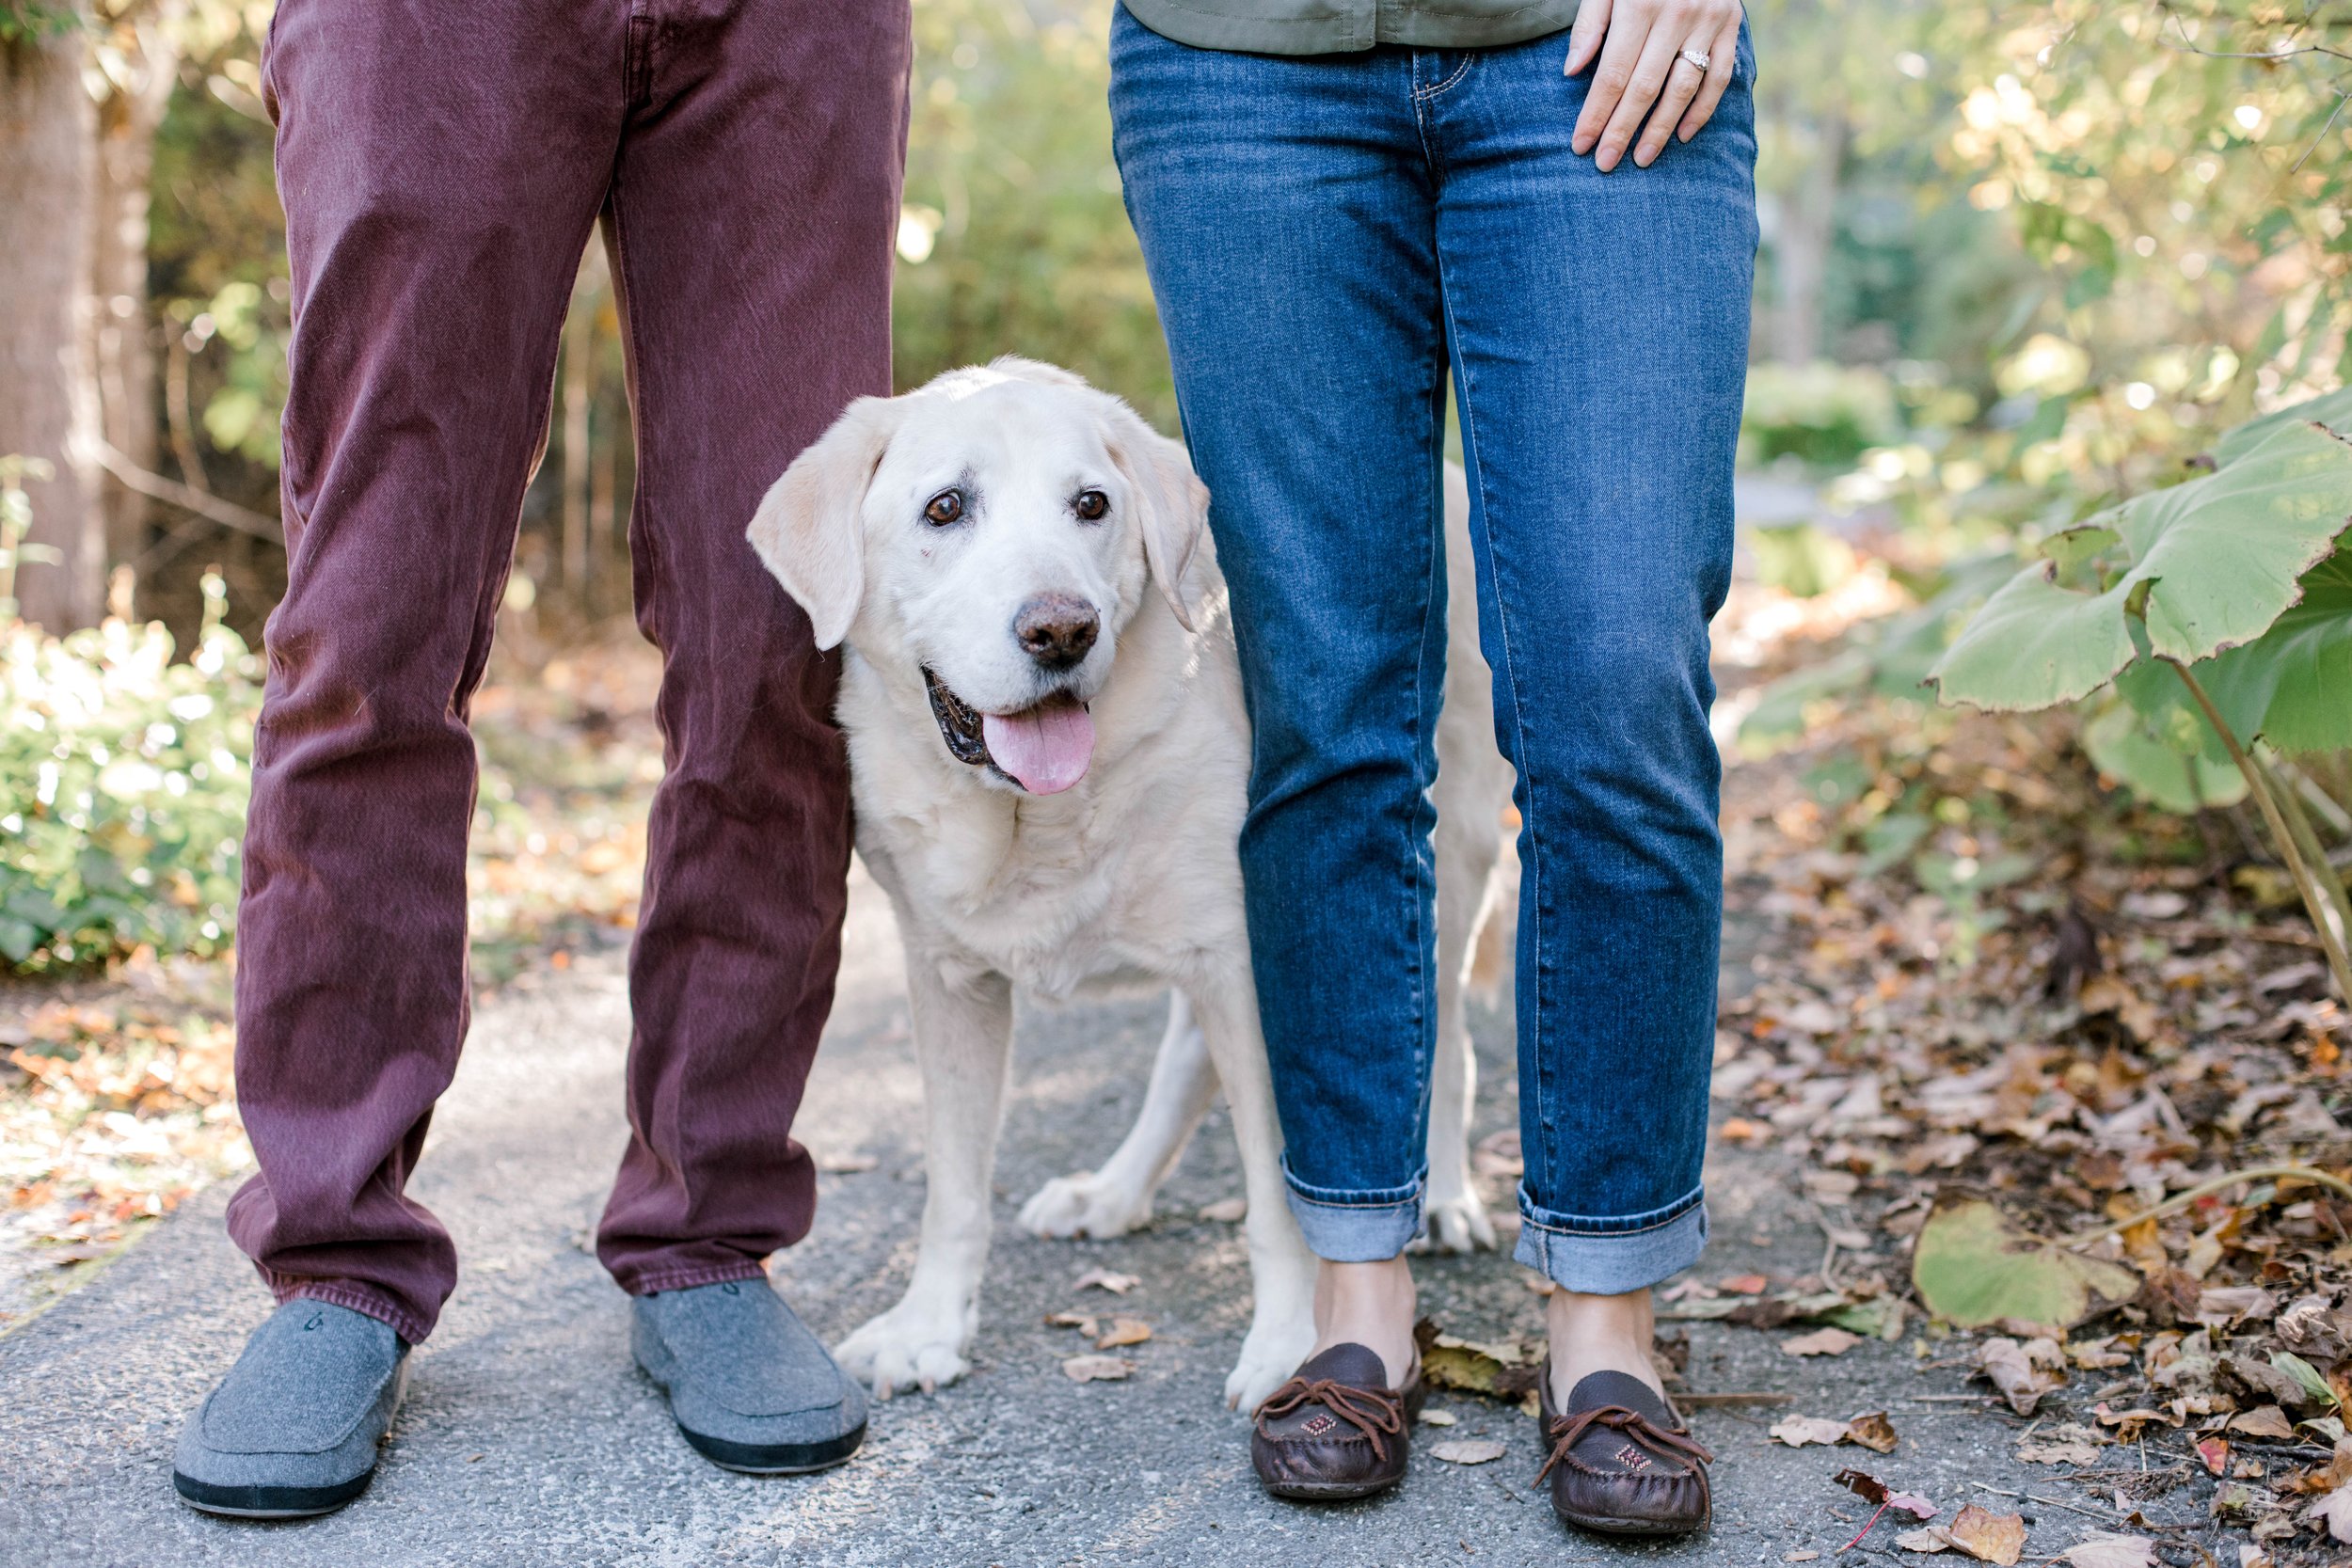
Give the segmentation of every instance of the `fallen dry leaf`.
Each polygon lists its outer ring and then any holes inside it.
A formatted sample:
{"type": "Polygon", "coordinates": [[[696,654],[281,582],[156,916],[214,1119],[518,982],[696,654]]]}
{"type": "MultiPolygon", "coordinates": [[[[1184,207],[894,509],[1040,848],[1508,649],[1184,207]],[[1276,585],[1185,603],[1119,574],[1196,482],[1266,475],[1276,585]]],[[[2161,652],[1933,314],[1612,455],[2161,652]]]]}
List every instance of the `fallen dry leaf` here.
{"type": "Polygon", "coordinates": [[[1931,1525],[1898,1535],[1894,1544],[1902,1550],[1921,1554],[1933,1554],[1956,1549],[1953,1542],[1942,1528],[1931,1525]]]}
{"type": "Polygon", "coordinates": [[[2195,1312],[2195,1321],[2215,1327],[2231,1327],[2249,1319],[2267,1320],[2277,1314],[2278,1303],[2275,1294],[2257,1287],[2206,1288],[2200,1292],[2195,1312]]]}
{"type": "Polygon", "coordinates": [[[1847,1423],[1844,1435],[1847,1440],[1880,1453],[1892,1453],[1899,1440],[1885,1412],[1880,1411],[1859,1415],[1847,1423]]]}
{"type": "Polygon", "coordinates": [[[2027,1534],[2020,1514],[1996,1514],[1972,1503],[1961,1509],[1945,1530],[1955,1546],[1979,1560],[2002,1564],[2006,1568],[2016,1563],[2022,1554],[2027,1534]]]}
{"type": "Polygon", "coordinates": [[[1073,1283],[1072,1290],[1097,1288],[1123,1296],[1140,1282],[1137,1275],[1096,1268],[1084,1273],[1073,1283]]]}
{"type": "Polygon", "coordinates": [[[1049,1326],[1074,1328],[1090,1337],[1099,1331],[1097,1321],[1093,1316],[1073,1311],[1058,1311],[1047,1315],[1042,1322],[1049,1326]]]}
{"type": "Polygon", "coordinates": [[[1932,1518],[1937,1511],[1936,1505],[1922,1497],[1911,1494],[1893,1491],[1882,1481],[1867,1472],[1847,1468],[1836,1472],[1832,1479],[1835,1483],[1845,1488],[1873,1506],[1883,1506],[1906,1512],[1922,1520],[1932,1518]]]}
{"type": "Polygon", "coordinates": [[[2228,1466],[2231,1447],[2225,1437],[2214,1436],[2198,1441],[2193,1447],[2208,1473],[2216,1477],[2223,1476],[2228,1466]]]}
{"type": "Polygon", "coordinates": [[[1859,1336],[1835,1327],[1824,1328],[1783,1341],[1780,1348],[1784,1354],[1800,1356],[1836,1355],[1843,1354],[1860,1342],[1859,1336]]]}
{"type": "Polygon", "coordinates": [[[1429,1450],[1438,1461],[1460,1465],[1472,1465],[1485,1464],[1502,1457],[1507,1450],[1506,1444],[1489,1439],[1456,1439],[1437,1444],[1429,1450]]]}
{"type": "Polygon", "coordinates": [[[1095,1339],[1097,1350],[1108,1350],[1120,1347],[1146,1342],[1152,1338],[1152,1327],[1147,1321],[1131,1317],[1120,1316],[1113,1319],[1109,1328],[1095,1339]]]}
{"type": "Polygon", "coordinates": [[[2066,1383],[2064,1354],[2055,1339],[2041,1337],[2022,1341],[2000,1336],[1984,1342],[1978,1352],[1978,1372],[1994,1385],[2016,1414],[2026,1417],[2032,1416],[2042,1397],[2066,1383]]]}
{"type": "Polygon", "coordinates": [[[2225,1430],[2246,1435],[2285,1441],[2293,1441],[2295,1429],[2293,1423],[2277,1405],[2265,1405],[2231,1416],[2225,1430]]]}
{"type": "Polygon", "coordinates": [[[1238,1223],[1247,1216],[1247,1198],[1235,1196],[1204,1205],[1197,1212],[1201,1220],[1216,1223],[1238,1223]]]}
{"type": "Polygon", "coordinates": [[[2325,1523],[2330,1538],[2339,1543],[2352,1543],[2352,1486],[2343,1486],[2329,1492],[2307,1507],[2301,1516],[2307,1521],[2320,1521],[2325,1523]]]}
{"type": "Polygon", "coordinates": [[[1760,1295],[1770,1289],[1771,1282],[1766,1276],[1756,1274],[1747,1274],[1724,1278],[1720,1285],[1720,1289],[1730,1293],[1748,1295],[1760,1295]]]}
{"type": "Polygon", "coordinates": [[[1458,1418],[1453,1413],[1438,1409],[1424,1409],[1418,1418],[1420,1424],[1442,1427],[1450,1427],[1457,1424],[1458,1418]]]}
{"type": "Polygon", "coordinates": [[[1103,1354],[1081,1354],[1067,1358],[1061,1364],[1062,1372],[1073,1381],[1084,1383],[1093,1381],[1117,1381],[1126,1379],[1135,1369],[1135,1363],[1120,1357],[1103,1354]]]}
{"type": "Polygon", "coordinates": [[[1782,1560],[1786,1562],[1797,1562],[1817,1560],[1821,1554],[1818,1551],[1810,1549],[1800,1549],[1785,1553],[1782,1560]]]}
{"type": "Polygon", "coordinates": [[[2058,1558],[2076,1568],[2154,1568],[2155,1560],[2153,1540],[2145,1537],[2118,1535],[2095,1535],[2060,1552],[2058,1558]]]}
{"type": "Polygon", "coordinates": [[[2096,1462],[2103,1440],[2096,1430],[2069,1422],[2045,1431],[2022,1433],[2015,1449],[2015,1456],[2025,1463],[2089,1465],[2096,1462]]]}
{"type": "Polygon", "coordinates": [[[1793,1449],[1810,1444],[1834,1445],[1843,1441],[1847,1433],[1847,1423],[1826,1418],[1799,1416],[1791,1416],[1772,1424],[1769,1429],[1769,1436],[1793,1449]]]}

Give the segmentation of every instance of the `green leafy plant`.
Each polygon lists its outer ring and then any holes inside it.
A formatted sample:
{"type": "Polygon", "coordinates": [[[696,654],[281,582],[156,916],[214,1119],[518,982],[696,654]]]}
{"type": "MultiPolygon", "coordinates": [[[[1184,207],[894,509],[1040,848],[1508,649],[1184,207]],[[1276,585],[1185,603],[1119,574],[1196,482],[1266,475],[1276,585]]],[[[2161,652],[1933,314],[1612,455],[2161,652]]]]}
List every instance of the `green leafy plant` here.
{"type": "Polygon", "coordinates": [[[230,942],[240,874],[240,838],[248,788],[254,717],[262,695],[260,663],[222,622],[227,590],[216,573],[205,576],[203,624],[191,659],[175,663],[173,639],[160,623],[137,625],[116,619],[59,640],[18,622],[0,629],[0,960],[20,973],[82,967],[146,944],[167,953],[212,954],[230,942]]]}
{"type": "Polygon", "coordinates": [[[2321,845],[2309,807],[2328,799],[2308,784],[2290,756],[2352,748],[2352,392],[2339,392],[2249,423],[2222,436],[2202,477],[2131,499],[2057,533],[1972,616],[1930,673],[1942,701],[2000,712],[2037,709],[2081,701],[2111,687],[2115,701],[2093,723],[2093,756],[2158,803],[2201,800],[2221,765],[2234,768],[2312,918],[2339,993],[2352,999],[2352,900],[2321,845]]]}

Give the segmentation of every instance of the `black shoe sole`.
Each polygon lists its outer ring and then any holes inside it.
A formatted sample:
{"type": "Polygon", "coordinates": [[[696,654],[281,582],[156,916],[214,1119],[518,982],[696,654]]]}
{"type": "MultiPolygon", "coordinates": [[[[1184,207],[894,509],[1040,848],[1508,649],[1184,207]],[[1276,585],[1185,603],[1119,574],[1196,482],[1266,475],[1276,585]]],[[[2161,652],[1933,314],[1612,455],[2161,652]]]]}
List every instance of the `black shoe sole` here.
{"type": "Polygon", "coordinates": [[[367,1489],[373,1473],[373,1469],[349,1481],[326,1487],[225,1486],[199,1481],[175,1470],[172,1479],[175,1491],[184,1503],[200,1512],[227,1517],[264,1520],[312,1517],[335,1512],[357,1498],[367,1489]]]}
{"type": "Polygon", "coordinates": [[[1554,1513],[1562,1522],[1585,1530],[1602,1534],[1633,1537],[1657,1537],[1688,1535],[1711,1531],[1711,1515],[1694,1522],[1671,1523],[1659,1521],[1634,1520],[1581,1514],[1554,1506],[1554,1513]]]}
{"type": "Polygon", "coordinates": [[[856,1429],[836,1438],[807,1444],[750,1445],[706,1435],[679,1426],[680,1434],[700,1454],[721,1467],[738,1473],[756,1475],[787,1475],[815,1473],[845,1463],[860,1449],[867,1429],[863,1421],[856,1429]]]}
{"type": "Polygon", "coordinates": [[[1262,1487],[1270,1496],[1287,1500],[1312,1502],[1331,1502],[1356,1500],[1375,1496],[1396,1486],[1404,1479],[1400,1476],[1366,1482],[1279,1482],[1261,1481],[1262,1487]]]}

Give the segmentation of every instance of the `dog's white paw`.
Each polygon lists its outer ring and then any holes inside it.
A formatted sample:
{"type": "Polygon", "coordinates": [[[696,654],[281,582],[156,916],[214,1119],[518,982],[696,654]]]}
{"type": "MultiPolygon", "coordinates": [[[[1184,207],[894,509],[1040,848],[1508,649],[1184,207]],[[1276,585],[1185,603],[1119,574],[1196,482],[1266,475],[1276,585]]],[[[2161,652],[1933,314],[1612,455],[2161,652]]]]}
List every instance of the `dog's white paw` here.
{"type": "Polygon", "coordinates": [[[1497,1234],[1481,1200],[1473,1192],[1466,1190],[1444,1197],[1433,1196],[1425,1201],[1422,1230],[1412,1245],[1412,1250],[1463,1253],[1497,1247],[1497,1234]]]}
{"type": "Polygon", "coordinates": [[[929,1393],[961,1377],[970,1368],[962,1353],[970,1338],[961,1323],[901,1304],[869,1321],[834,1347],[834,1357],[846,1373],[869,1386],[878,1398],[887,1399],[897,1392],[916,1388],[929,1393]]]}
{"type": "Polygon", "coordinates": [[[1051,1180],[1024,1205],[1018,1219],[1023,1228],[1037,1236],[1058,1239],[1080,1237],[1106,1239],[1121,1236],[1144,1225],[1152,1215],[1152,1196],[1087,1170],[1051,1180]]]}
{"type": "Polygon", "coordinates": [[[1227,1406],[1249,1415],[1292,1375],[1312,1349],[1315,1338],[1311,1314],[1296,1314],[1295,1321],[1279,1325],[1255,1324],[1246,1338],[1239,1358],[1225,1383],[1227,1406]]]}

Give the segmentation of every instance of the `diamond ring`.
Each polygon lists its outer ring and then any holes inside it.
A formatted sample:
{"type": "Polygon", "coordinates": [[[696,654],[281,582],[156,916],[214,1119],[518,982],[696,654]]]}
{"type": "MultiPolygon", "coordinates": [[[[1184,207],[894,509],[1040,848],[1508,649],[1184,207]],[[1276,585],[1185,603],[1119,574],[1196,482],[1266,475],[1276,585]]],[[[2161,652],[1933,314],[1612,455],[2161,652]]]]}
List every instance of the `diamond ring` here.
{"type": "Polygon", "coordinates": [[[1710,56],[1707,52],[1687,47],[1679,51],[1678,58],[1697,69],[1703,73],[1709,70],[1710,56]]]}

